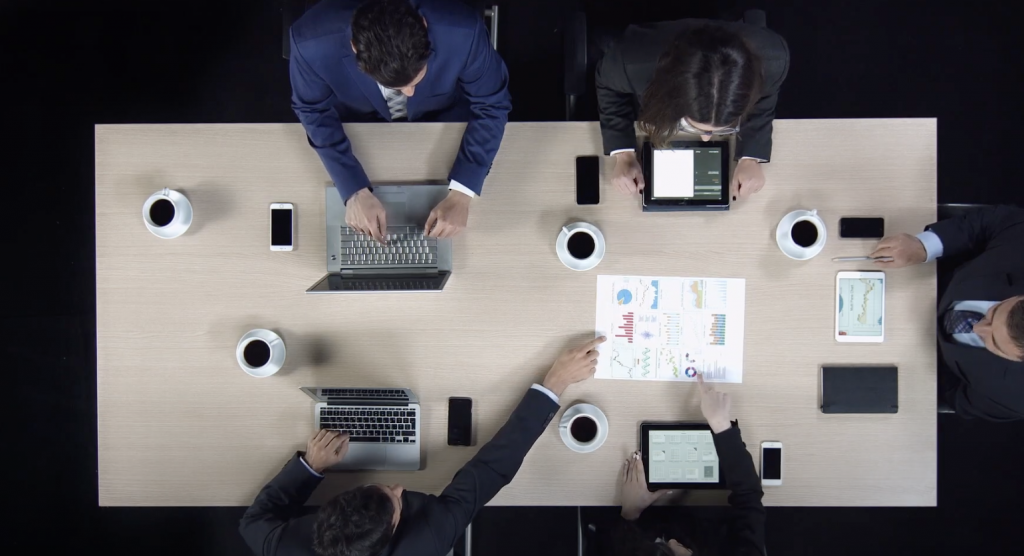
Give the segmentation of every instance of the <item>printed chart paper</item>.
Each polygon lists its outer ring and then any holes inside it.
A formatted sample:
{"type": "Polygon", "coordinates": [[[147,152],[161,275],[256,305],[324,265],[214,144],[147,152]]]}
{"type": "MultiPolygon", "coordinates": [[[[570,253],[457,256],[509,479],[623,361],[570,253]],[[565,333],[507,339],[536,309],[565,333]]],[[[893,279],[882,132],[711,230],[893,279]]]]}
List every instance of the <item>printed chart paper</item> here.
{"type": "Polygon", "coordinates": [[[596,378],[695,381],[699,371],[708,382],[742,383],[744,319],[745,307],[745,279],[620,276],[600,275],[598,279],[595,328],[597,336],[606,336],[609,340],[601,346],[596,378]]]}

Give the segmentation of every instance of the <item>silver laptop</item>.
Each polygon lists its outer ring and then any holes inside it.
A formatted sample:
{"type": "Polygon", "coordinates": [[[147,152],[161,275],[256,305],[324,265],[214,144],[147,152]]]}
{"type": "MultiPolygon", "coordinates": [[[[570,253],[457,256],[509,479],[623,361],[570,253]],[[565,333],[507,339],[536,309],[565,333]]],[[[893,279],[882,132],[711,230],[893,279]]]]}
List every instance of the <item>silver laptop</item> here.
{"type": "Polygon", "coordinates": [[[399,470],[414,471],[420,469],[420,406],[416,397],[409,389],[388,389],[301,387],[302,391],[318,402],[314,407],[314,420],[317,429],[338,430],[350,434],[350,449],[341,463],[330,469],[335,470],[399,470]]]}
{"type": "Polygon", "coordinates": [[[385,246],[345,225],[346,208],[335,186],[326,187],[326,244],[327,274],[305,292],[307,293],[437,292],[443,289],[451,273],[452,263],[451,240],[424,237],[424,226],[431,210],[448,195],[447,185],[377,185],[373,192],[385,208],[388,226],[385,246]]]}

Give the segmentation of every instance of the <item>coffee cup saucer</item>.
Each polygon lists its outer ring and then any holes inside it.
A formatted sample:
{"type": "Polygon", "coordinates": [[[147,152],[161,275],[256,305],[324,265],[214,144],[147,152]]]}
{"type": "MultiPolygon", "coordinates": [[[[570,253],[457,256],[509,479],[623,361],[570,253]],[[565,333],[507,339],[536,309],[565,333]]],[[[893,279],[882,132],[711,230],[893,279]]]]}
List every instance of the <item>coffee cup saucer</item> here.
{"type": "Polygon", "coordinates": [[[597,407],[591,404],[581,403],[568,408],[563,414],[559,423],[559,433],[562,440],[569,449],[579,453],[590,453],[600,448],[607,439],[609,424],[606,415],[597,407]],[[581,445],[571,437],[569,430],[569,422],[578,414],[586,414],[593,418],[598,423],[598,432],[596,438],[589,444],[585,446],[581,445]]]}
{"type": "Polygon", "coordinates": [[[819,254],[823,249],[826,242],[827,232],[824,224],[814,211],[797,210],[789,213],[779,222],[776,231],[776,240],[780,249],[786,256],[799,261],[809,260],[819,254]],[[815,244],[805,248],[795,243],[790,235],[793,225],[800,219],[818,222],[819,237],[815,244]]]}
{"type": "Polygon", "coordinates": [[[579,222],[563,227],[560,231],[556,241],[556,252],[560,261],[567,267],[576,271],[584,271],[591,270],[599,264],[605,254],[605,242],[602,232],[596,227],[586,222],[579,222]],[[594,252],[586,259],[577,259],[568,252],[568,239],[570,234],[577,229],[587,230],[594,236],[595,244],[594,252]]]}
{"type": "Polygon", "coordinates": [[[162,196],[159,192],[151,197],[143,207],[143,221],[149,231],[159,238],[166,239],[173,239],[178,237],[185,233],[192,223],[193,213],[192,207],[187,197],[178,191],[172,190],[167,190],[162,196]],[[167,226],[159,227],[151,225],[147,220],[147,212],[151,204],[161,198],[166,199],[172,202],[175,206],[175,210],[180,212],[180,218],[176,218],[167,226]]]}
{"type": "Polygon", "coordinates": [[[239,365],[246,374],[258,378],[268,377],[276,373],[283,365],[286,355],[285,345],[280,336],[271,330],[263,329],[254,329],[242,336],[236,347],[236,358],[239,365]],[[271,348],[271,358],[266,364],[258,368],[251,367],[244,361],[244,347],[249,340],[254,338],[258,338],[266,342],[271,348]]]}

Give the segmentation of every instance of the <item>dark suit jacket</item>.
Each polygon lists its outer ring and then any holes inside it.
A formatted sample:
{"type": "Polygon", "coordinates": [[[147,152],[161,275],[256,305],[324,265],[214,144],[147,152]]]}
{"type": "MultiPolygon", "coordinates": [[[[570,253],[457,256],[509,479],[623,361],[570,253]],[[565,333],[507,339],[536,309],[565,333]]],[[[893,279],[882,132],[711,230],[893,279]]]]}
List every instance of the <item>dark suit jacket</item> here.
{"type": "Polygon", "coordinates": [[[714,436],[714,440],[721,467],[722,474],[730,491],[729,500],[729,511],[725,518],[725,527],[723,531],[693,531],[694,526],[719,529],[701,519],[683,519],[681,514],[686,513],[686,509],[661,507],[648,509],[637,522],[627,522],[620,517],[612,529],[608,555],[641,553],[640,546],[650,543],[652,539],[662,537],[666,540],[673,538],[697,552],[717,553],[739,556],[764,555],[766,511],[762,503],[763,491],[751,457],[742,440],[739,427],[735,422],[730,429],[714,436]],[[648,514],[654,514],[651,510],[666,510],[648,520],[648,514]]]}
{"type": "Polygon", "coordinates": [[[949,370],[962,381],[955,394],[955,410],[962,415],[1001,421],[1024,418],[1024,363],[1006,360],[982,348],[960,345],[943,333],[942,316],[956,302],[968,300],[1001,301],[1024,293],[1024,208],[996,207],[976,211],[966,215],[933,224],[927,228],[938,235],[943,245],[943,257],[971,257],[970,261],[959,267],[939,303],[938,340],[942,356],[949,370]]]}
{"type": "MultiPolygon", "coordinates": [[[[424,79],[416,86],[415,94],[407,100],[408,121],[468,121],[460,149],[449,177],[479,194],[494,157],[499,148],[511,103],[507,89],[508,75],[503,61],[490,45],[482,17],[471,8],[455,0],[410,0],[425,18],[432,49],[424,79]]],[[[313,145],[344,200],[371,183],[355,156],[343,128],[342,122],[391,122],[390,112],[376,81],[359,70],[351,45],[351,21],[354,10],[361,2],[357,0],[324,0],[304,14],[291,28],[290,76],[293,90],[292,105],[313,145]]],[[[401,153],[391,154],[397,161],[401,153]]]]}
{"type": "MultiPolygon", "coordinates": [[[[399,524],[392,540],[382,556],[445,556],[477,512],[514,478],[526,455],[554,416],[559,406],[546,394],[531,388],[523,398],[506,423],[455,476],[439,496],[407,491],[402,496],[403,506],[399,524]]],[[[302,556],[315,554],[312,549],[313,526],[316,520],[315,509],[307,509],[304,505],[321,480],[310,472],[296,455],[285,466],[281,472],[264,487],[240,520],[240,533],[257,556],[302,556]]]]}
{"type": "Polygon", "coordinates": [[[633,149],[637,146],[634,123],[637,119],[642,96],[653,77],[658,59],[678,34],[705,25],[720,26],[737,33],[747,41],[763,62],[763,82],[761,96],[740,128],[735,158],[749,157],[770,161],[772,145],[772,127],[779,90],[789,70],[789,50],[785,40],[771,30],[742,23],[694,19],[630,26],[619,41],[610,48],[598,65],[596,72],[596,87],[605,155],[620,149],[633,149]]]}

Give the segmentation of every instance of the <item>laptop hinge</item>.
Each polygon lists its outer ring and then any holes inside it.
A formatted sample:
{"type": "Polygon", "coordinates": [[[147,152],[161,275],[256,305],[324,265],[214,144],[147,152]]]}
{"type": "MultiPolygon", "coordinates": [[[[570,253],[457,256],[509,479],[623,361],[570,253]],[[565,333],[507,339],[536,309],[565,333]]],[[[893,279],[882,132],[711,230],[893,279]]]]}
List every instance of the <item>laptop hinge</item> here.
{"type": "Polygon", "coordinates": [[[415,267],[405,266],[401,268],[384,268],[380,267],[372,268],[344,269],[340,271],[341,276],[346,277],[364,276],[369,277],[381,277],[392,276],[401,277],[406,276],[411,278],[430,277],[435,277],[439,275],[438,267],[434,266],[426,267],[415,267]]]}

